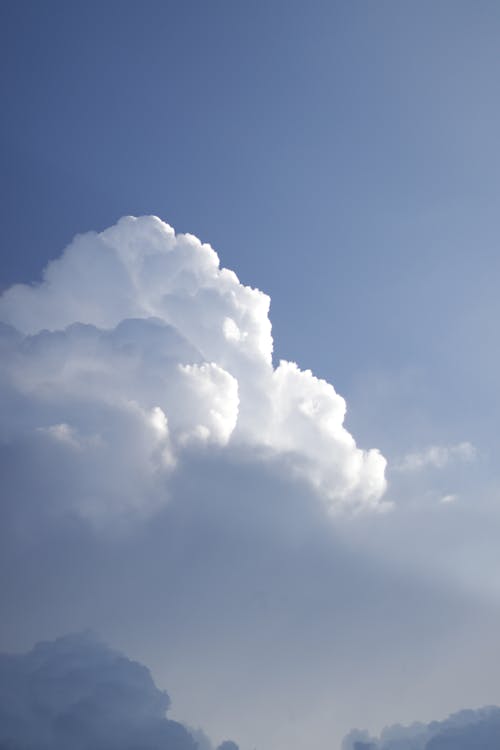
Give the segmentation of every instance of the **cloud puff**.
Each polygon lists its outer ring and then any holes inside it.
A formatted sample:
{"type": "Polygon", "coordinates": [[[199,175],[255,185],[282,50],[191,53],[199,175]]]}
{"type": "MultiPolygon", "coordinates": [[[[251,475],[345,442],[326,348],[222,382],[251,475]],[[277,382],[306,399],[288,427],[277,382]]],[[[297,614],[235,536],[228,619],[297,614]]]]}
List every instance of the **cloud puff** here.
{"type": "Polygon", "coordinates": [[[421,452],[415,452],[407,454],[394,468],[400,471],[407,472],[418,471],[427,468],[441,469],[447,466],[450,462],[457,461],[468,462],[473,461],[476,455],[475,447],[469,442],[465,441],[455,445],[434,445],[421,452]]]}
{"type": "MultiPolygon", "coordinates": [[[[51,642],[38,643],[30,652],[20,655],[0,655],[0,749],[5,750],[103,750],[125,750],[144,746],[151,750],[197,750],[199,744],[181,723],[167,719],[165,715],[170,703],[168,695],[156,687],[147,668],[106,647],[89,635],[70,635],[51,642]]],[[[230,747],[237,750],[235,743],[222,743],[230,747]]],[[[205,749],[212,747],[204,737],[205,749]]]]}
{"type": "Polygon", "coordinates": [[[439,502],[442,504],[450,504],[455,503],[458,499],[458,495],[453,493],[449,494],[447,494],[441,497],[439,502]]]}
{"type": "Polygon", "coordinates": [[[497,750],[500,745],[500,707],[487,707],[477,710],[464,710],[452,715],[444,721],[434,721],[428,724],[418,723],[405,727],[397,725],[384,729],[379,739],[371,738],[367,732],[354,730],[346,737],[342,745],[342,750],[497,750]]]}
{"type": "Polygon", "coordinates": [[[321,496],[329,509],[383,507],[385,460],[377,450],[362,451],[344,426],[345,402],[328,383],[284,360],[274,369],[268,296],[241,284],[233,272],[220,267],[216,251],[190,234],[180,235],[156,217],[126,217],[104,232],[77,236],[60,258],[48,264],[41,284],[13,286],[0,297],[1,348],[0,393],[4,414],[1,441],[24,456],[26,464],[66,467],[64,486],[47,492],[52,497],[64,495],[64,503],[93,519],[136,511],[149,512],[167,499],[170,476],[191,451],[241,449],[268,461],[278,456],[300,480],[308,482],[321,496]]]}

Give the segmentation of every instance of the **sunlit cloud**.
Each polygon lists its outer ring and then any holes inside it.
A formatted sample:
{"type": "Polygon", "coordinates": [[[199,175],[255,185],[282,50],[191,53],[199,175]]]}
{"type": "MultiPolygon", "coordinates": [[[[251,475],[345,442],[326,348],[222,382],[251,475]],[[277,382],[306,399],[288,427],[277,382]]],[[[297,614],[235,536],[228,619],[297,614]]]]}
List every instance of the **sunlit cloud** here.
{"type": "Polygon", "coordinates": [[[285,360],[273,367],[269,296],[240,283],[234,272],[221,267],[216,252],[191,234],[178,235],[157,217],[126,217],[104,232],[79,235],[58,259],[48,264],[41,284],[12,286],[0,298],[2,349],[0,396],[5,403],[3,442],[22,444],[27,465],[43,452],[47,474],[65,475],[66,497],[58,499],[82,515],[98,521],[129,512],[148,514],[168,501],[170,477],[192,451],[223,450],[228,447],[260,454],[264,463],[278,458],[288,466],[287,472],[310,485],[329,510],[384,508],[385,460],[378,450],[361,450],[343,424],[347,405],[331,384],[285,360]]]}

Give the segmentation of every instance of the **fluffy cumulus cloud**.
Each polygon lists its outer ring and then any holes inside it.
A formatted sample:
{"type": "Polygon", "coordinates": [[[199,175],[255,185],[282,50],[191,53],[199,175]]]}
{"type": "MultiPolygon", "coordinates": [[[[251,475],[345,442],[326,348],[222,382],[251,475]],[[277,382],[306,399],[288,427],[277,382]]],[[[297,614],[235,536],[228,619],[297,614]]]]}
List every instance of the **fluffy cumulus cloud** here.
{"type": "Polygon", "coordinates": [[[269,297],[242,284],[233,272],[220,267],[216,251],[190,234],[178,235],[157,217],[125,217],[106,231],[77,236],[60,258],[48,264],[41,284],[12,286],[0,297],[0,396],[4,416],[1,428],[1,444],[10,456],[22,456],[25,469],[40,471],[40,483],[49,483],[43,495],[95,520],[152,511],[168,498],[169,484],[176,467],[194,451],[240,450],[267,462],[277,458],[300,480],[314,488],[330,510],[383,507],[385,460],[377,450],[361,450],[343,424],[346,406],[332,385],[286,361],[273,366],[269,297]],[[46,469],[65,466],[64,475],[46,469]]]}
{"type": "MultiPolygon", "coordinates": [[[[0,655],[0,750],[101,750],[124,750],[142,747],[152,750],[212,750],[211,742],[200,732],[191,733],[182,725],[165,717],[170,702],[167,694],[157,688],[147,668],[106,647],[87,634],[67,636],[54,641],[38,643],[29,653],[17,655],[0,655]]],[[[238,750],[237,744],[227,741],[217,750],[238,750]]]]}
{"type": "Polygon", "coordinates": [[[428,724],[416,723],[408,727],[397,725],[384,729],[379,739],[371,738],[367,732],[354,730],[345,738],[341,750],[497,750],[500,746],[500,707],[487,707],[479,710],[465,710],[454,714],[444,721],[434,721],[428,724]]]}

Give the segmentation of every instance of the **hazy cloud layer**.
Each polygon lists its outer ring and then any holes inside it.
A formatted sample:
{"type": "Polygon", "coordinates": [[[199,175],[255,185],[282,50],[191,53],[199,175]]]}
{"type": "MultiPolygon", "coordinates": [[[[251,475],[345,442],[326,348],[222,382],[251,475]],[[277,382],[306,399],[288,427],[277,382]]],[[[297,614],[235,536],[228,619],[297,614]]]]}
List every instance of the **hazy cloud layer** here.
{"type": "MultiPolygon", "coordinates": [[[[380,727],[389,706],[395,717],[442,712],[476,701],[497,702],[497,613],[443,585],[434,568],[424,577],[392,554],[390,560],[372,552],[359,533],[380,537],[405,513],[371,514],[326,525],[321,505],[310,501],[309,486],[287,476],[281,465],[248,461],[247,451],[225,448],[191,455],[170,480],[172,501],[125,535],[96,534],[77,518],[40,514],[48,492],[42,472],[21,474],[23,455],[10,451],[2,470],[5,500],[0,540],[1,640],[9,651],[23,649],[40,638],[90,627],[153,669],[157,684],[168,687],[174,699],[172,715],[185,726],[201,726],[213,739],[235,738],[243,749],[300,750],[310,746],[312,737],[333,750],[361,714],[368,727],[380,727]]],[[[437,552],[412,517],[407,530],[395,527],[407,549],[415,537],[430,562],[437,552]]],[[[437,537],[442,540],[445,526],[437,524],[437,537]]]]}
{"type": "Polygon", "coordinates": [[[175,235],[173,229],[155,217],[124,218],[106,231],[78,236],[58,260],[49,263],[40,285],[15,285],[0,297],[1,344],[0,396],[5,415],[1,435],[4,445],[19,446],[29,464],[44,459],[47,468],[63,465],[72,469],[56,499],[95,519],[130,510],[150,511],[165,501],[172,472],[188,452],[233,446],[260,453],[262,460],[284,459],[290,472],[315,487],[330,509],[380,507],[385,485],[385,460],[377,450],[361,451],[343,425],[346,404],[330,384],[286,361],[273,368],[269,298],[260,291],[243,286],[232,271],[221,269],[216,252],[191,235],[175,235]]]}
{"type": "MultiPolygon", "coordinates": [[[[199,744],[180,723],[167,719],[165,715],[170,702],[167,694],[156,687],[147,668],[106,647],[89,635],[70,635],[51,642],[38,643],[30,652],[20,655],[0,655],[0,749],[5,750],[108,750],[125,750],[144,746],[151,750],[199,750],[199,744]]],[[[224,743],[220,748],[238,750],[234,743],[224,743]]],[[[204,737],[205,749],[212,747],[204,737]]]]}
{"type": "Polygon", "coordinates": [[[465,710],[454,714],[444,721],[434,721],[428,724],[416,723],[408,727],[396,726],[385,728],[378,739],[369,736],[367,732],[355,730],[346,737],[341,750],[497,750],[500,746],[500,707],[487,707],[477,710],[465,710]]]}

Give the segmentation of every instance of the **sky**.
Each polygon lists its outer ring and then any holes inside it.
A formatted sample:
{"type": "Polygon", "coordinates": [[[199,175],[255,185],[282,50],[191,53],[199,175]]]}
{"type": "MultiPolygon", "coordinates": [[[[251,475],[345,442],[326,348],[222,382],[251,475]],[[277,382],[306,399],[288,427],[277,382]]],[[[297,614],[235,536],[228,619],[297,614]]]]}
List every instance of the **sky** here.
{"type": "MultiPolygon", "coordinates": [[[[91,707],[110,658],[125,666],[114,673],[117,693],[137,702],[140,729],[163,750],[190,750],[195,729],[202,750],[231,739],[243,750],[298,750],[319,745],[337,750],[410,748],[441,750],[454,732],[466,743],[498,742],[498,714],[482,707],[499,704],[500,546],[498,399],[499,232],[500,8],[490,1],[225,2],[3,2],[0,6],[1,169],[0,376],[0,463],[2,474],[0,673],[0,733],[29,692],[25,676],[41,656],[59,678],[73,658],[96,669],[83,684],[91,707]],[[165,708],[155,691],[169,691],[169,720],[160,717],[165,708]],[[149,675],[129,694],[135,672],[149,675]],[[418,721],[419,729],[386,729],[418,721]],[[20,695],[9,704],[12,679],[20,695]]],[[[46,733],[47,749],[72,745],[59,727],[59,693],[54,687],[54,725],[41,726],[32,711],[33,737],[46,733]]],[[[75,750],[98,750],[93,731],[123,741],[96,718],[75,750]]],[[[80,726],[83,714],[75,708],[63,731],[80,726]]]]}

